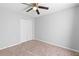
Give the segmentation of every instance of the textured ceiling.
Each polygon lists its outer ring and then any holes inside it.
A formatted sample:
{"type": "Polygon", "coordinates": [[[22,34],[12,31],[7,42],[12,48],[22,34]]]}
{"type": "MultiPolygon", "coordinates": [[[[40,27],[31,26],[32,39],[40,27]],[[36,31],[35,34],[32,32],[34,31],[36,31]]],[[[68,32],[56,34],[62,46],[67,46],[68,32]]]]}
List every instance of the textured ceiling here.
{"type": "Polygon", "coordinates": [[[20,12],[26,14],[27,14],[32,17],[37,17],[49,14],[59,11],[65,9],[75,6],[77,4],[71,3],[73,4],[65,3],[39,3],[39,5],[41,5],[49,7],[49,10],[47,10],[39,9],[40,13],[40,15],[36,15],[38,14],[34,11],[33,10],[29,12],[27,12],[25,11],[29,8],[28,7],[27,5],[24,5],[20,3],[0,3],[0,9],[1,7],[4,8],[18,12],[20,12]]]}

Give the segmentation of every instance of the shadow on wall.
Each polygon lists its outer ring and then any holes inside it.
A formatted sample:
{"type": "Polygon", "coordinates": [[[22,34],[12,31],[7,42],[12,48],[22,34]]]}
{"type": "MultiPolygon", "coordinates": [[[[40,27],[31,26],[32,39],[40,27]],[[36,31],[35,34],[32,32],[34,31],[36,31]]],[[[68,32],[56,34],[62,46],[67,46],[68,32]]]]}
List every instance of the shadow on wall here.
{"type": "Polygon", "coordinates": [[[73,11],[74,11],[74,15],[73,13],[74,16],[72,17],[73,19],[72,27],[71,36],[70,41],[71,39],[70,44],[70,48],[72,48],[78,50],[79,50],[79,5],[78,7],[79,4],[76,4],[76,6],[73,11]]]}

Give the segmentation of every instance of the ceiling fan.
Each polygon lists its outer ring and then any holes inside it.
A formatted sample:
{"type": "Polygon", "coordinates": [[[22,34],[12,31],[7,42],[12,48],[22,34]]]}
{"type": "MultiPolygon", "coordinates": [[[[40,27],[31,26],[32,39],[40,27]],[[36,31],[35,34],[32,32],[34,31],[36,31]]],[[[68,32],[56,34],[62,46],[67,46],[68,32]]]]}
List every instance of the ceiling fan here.
{"type": "Polygon", "coordinates": [[[37,11],[35,12],[39,15],[40,14],[39,9],[43,9],[48,10],[50,8],[47,7],[38,5],[38,3],[32,3],[28,4],[26,3],[22,3],[22,4],[30,6],[29,7],[29,9],[25,12],[28,12],[32,10],[37,11]]]}

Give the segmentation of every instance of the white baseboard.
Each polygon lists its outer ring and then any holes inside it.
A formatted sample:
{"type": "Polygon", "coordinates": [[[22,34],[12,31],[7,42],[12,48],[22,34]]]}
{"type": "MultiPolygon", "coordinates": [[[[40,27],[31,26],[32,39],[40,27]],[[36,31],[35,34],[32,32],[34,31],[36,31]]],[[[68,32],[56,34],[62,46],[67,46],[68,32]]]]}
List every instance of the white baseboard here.
{"type": "Polygon", "coordinates": [[[79,50],[77,50],[67,47],[54,43],[49,42],[47,41],[41,40],[36,38],[36,40],[38,40],[49,44],[57,46],[65,49],[70,50],[75,52],[79,52],[79,50]]]}
{"type": "Polygon", "coordinates": [[[0,50],[2,50],[13,46],[21,44],[23,42],[17,42],[19,43],[15,43],[11,45],[10,45],[0,48],[0,50]]]}
{"type": "MultiPolygon", "coordinates": [[[[26,41],[20,41],[22,42],[18,42],[8,46],[6,46],[2,48],[0,48],[0,50],[1,50],[14,46],[21,44],[24,42],[28,42],[26,41]]],[[[30,41],[30,40],[29,39],[29,41],[30,41]]]]}

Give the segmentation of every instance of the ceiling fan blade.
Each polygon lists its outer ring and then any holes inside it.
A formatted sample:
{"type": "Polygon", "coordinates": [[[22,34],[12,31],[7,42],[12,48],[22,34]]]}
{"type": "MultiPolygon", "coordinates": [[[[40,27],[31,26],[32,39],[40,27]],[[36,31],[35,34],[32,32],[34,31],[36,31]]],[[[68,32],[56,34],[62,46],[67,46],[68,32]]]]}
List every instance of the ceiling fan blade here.
{"type": "Polygon", "coordinates": [[[31,8],[26,11],[27,12],[28,12],[32,10],[34,8],[31,8]]]}
{"type": "Polygon", "coordinates": [[[22,4],[30,6],[33,6],[30,4],[26,3],[22,3],[22,4]]]}
{"type": "Polygon", "coordinates": [[[36,11],[38,15],[40,14],[39,10],[37,9],[36,11]]]}
{"type": "Polygon", "coordinates": [[[38,6],[38,8],[44,9],[48,10],[50,8],[42,6],[38,6]]]}

